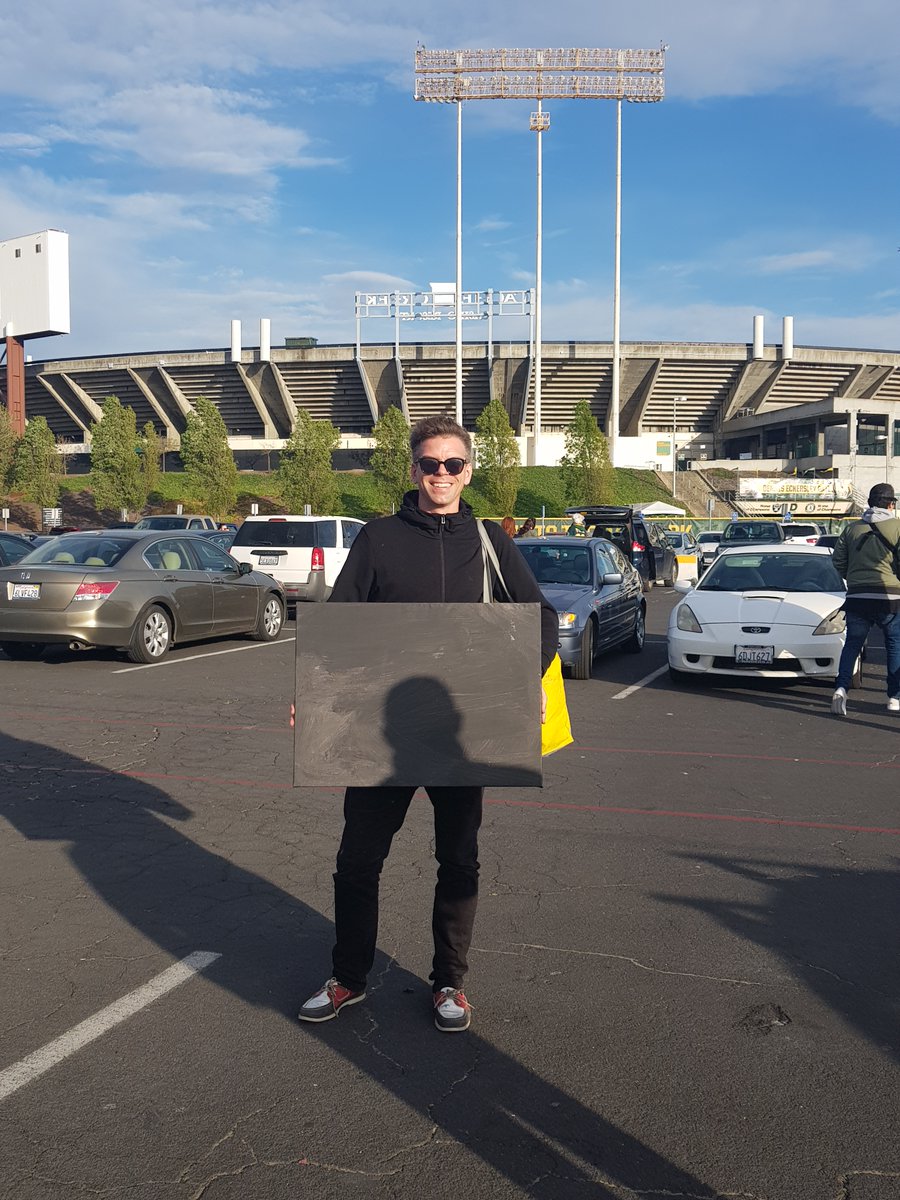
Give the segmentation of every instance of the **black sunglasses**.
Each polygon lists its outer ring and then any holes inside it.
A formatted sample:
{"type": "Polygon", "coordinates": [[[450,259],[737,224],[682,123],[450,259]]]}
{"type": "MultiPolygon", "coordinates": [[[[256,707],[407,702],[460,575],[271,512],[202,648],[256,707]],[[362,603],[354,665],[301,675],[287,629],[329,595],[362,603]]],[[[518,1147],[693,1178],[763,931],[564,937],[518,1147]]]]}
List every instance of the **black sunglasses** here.
{"type": "Polygon", "coordinates": [[[416,460],[416,464],[425,475],[436,475],[443,464],[448,474],[455,477],[461,474],[468,462],[466,458],[454,457],[443,460],[431,457],[422,457],[416,460]]]}

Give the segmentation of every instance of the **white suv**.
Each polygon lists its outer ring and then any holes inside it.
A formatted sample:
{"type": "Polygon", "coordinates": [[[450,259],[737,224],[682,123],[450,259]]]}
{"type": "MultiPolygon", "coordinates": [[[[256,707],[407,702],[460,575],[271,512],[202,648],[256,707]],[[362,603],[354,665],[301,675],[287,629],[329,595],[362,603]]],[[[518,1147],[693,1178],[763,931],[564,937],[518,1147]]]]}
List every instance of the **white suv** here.
{"type": "Polygon", "coordinates": [[[817,523],[796,521],[788,521],[780,523],[785,535],[785,541],[789,543],[796,543],[800,542],[812,545],[816,544],[821,534],[825,532],[824,528],[817,523]]]}
{"type": "Polygon", "coordinates": [[[352,518],[329,516],[278,515],[274,516],[253,516],[246,518],[235,536],[229,554],[239,562],[246,562],[276,578],[283,586],[287,602],[293,606],[299,601],[326,600],[330,595],[335,581],[347,558],[348,551],[364,522],[352,518]]]}

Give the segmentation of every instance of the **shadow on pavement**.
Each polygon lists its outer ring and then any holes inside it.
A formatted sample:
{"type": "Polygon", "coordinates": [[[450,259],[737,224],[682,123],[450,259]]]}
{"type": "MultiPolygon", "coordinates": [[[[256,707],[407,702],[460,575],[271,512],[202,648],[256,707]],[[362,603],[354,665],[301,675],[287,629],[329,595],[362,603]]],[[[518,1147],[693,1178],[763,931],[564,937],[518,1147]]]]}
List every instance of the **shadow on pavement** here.
{"type": "Polygon", "coordinates": [[[737,901],[718,901],[657,894],[655,899],[705,914],[736,935],[769,951],[816,996],[876,1047],[900,1060],[900,960],[896,951],[900,926],[900,859],[893,870],[852,869],[776,860],[709,856],[693,853],[681,856],[766,888],[765,896],[753,905],[744,897],[737,901]]]}
{"type": "MultiPolygon", "coordinates": [[[[316,1038],[473,1153],[528,1196],[548,1200],[569,1200],[578,1195],[621,1197],[623,1187],[640,1193],[713,1198],[720,1194],[470,1031],[460,1038],[437,1034],[427,1016],[427,985],[380,954],[376,963],[370,1003],[378,1018],[368,1029],[351,1021],[361,1010],[318,1029],[295,1022],[299,982],[285,963],[329,963],[334,928],[329,920],[271,882],[198,845],[170,823],[188,821],[193,813],[155,786],[87,763],[67,753],[0,734],[0,812],[25,839],[60,841],[74,866],[100,899],[129,924],[177,960],[197,949],[219,951],[223,956],[205,973],[208,979],[246,1003],[279,1013],[292,1023],[289,1038],[316,1038]],[[390,978],[391,1001],[379,1007],[376,993],[390,978]],[[408,1005],[393,1000],[407,992],[416,992],[408,1005]]],[[[339,1113],[342,1097],[322,1095],[339,1113]]],[[[305,992],[322,981],[319,977],[302,981],[305,992]]],[[[598,1065],[604,1050],[597,1045],[598,1065]]]]}

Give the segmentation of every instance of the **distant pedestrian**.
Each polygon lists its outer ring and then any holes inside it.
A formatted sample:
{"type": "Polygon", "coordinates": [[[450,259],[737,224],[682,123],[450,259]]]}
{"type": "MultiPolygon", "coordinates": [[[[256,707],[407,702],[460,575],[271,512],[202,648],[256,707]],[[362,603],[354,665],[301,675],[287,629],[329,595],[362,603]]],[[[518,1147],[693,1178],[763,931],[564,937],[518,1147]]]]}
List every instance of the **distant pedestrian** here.
{"type": "Polygon", "coordinates": [[[847,596],[844,607],[847,631],[831,706],[832,713],[844,717],[847,712],[847,693],[858,657],[873,626],[880,628],[884,638],[887,661],[887,711],[900,713],[900,523],[896,511],[896,499],[893,487],[886,482],[872,487],[868,497],[868,506],[860,520],[848,524],[839,537],[833,552],[833,564],[847,582],[847,596]]]}
{"type": "Polygon", "coordinates": [[[536,529],[536,520],[532,517],[527,517],[514,536],[518,538],[534,537],[538,536],[536,529]]]}
{"type": "Polygon", "coordinates": [[[567,530],[567,536],[580,537],[585,535],[586,531],[584,514],[579,512],[573,514],[571,523],[567,530]]]}
{"type": "Polygon", "coordinates": [[[508,537],[515,538],[517,529],[515,521],[512,516],[505,516],[501,522],[501,527],[508,537]]]}

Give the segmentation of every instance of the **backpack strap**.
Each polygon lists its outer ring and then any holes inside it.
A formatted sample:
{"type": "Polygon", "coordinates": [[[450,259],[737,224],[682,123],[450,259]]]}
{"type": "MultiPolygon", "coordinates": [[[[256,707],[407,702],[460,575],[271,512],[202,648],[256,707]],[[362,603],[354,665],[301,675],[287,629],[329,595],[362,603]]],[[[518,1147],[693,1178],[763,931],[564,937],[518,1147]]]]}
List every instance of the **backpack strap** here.
{"type": "Polygon", "coordinates": [[[483,602],[489,604],[493,602],[494,581],[491,575],[491,568],[504,594],[507,603],[513,600],[505,582],[496,552],[482,521],[479,518],[476,522],[482,545],[482,555],[484,571],[483,596],[483,602]]]}
{"type": "Polygon", "coordinates": [[[872,522],[869,529],[870,535],[874,535],[888,550],[892,557],[892,570],[896,577],[900,578],[900,540],[896,545],[891,543],[878,528],[876,523],[872,522]]]}

